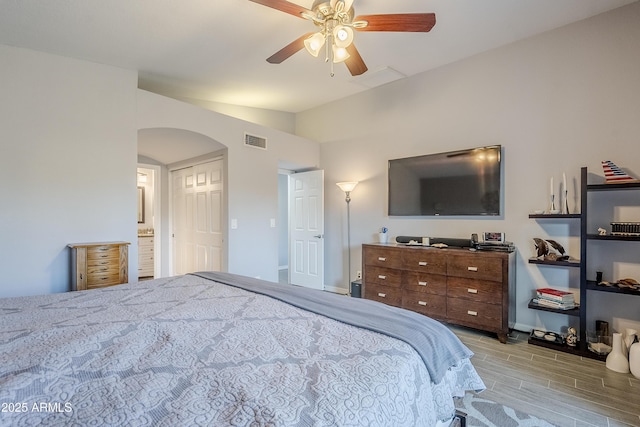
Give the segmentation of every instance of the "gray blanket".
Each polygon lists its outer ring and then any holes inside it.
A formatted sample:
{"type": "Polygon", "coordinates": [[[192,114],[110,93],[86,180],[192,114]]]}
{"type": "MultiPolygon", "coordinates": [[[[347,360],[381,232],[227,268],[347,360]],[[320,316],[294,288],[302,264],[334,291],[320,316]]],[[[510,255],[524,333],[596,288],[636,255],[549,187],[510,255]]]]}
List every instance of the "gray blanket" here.
{"type": "Polygon", "coordinates": [[[410,344],[422,358],[434,383],[439,383],[448,369],[463,360],[472,357],[473,353],[447,328],[440,323],[420,314],[373,301],[362,299],[347,298],[337,294],[293,286],[279,284],[262,280],[220,272],[199,272],[194,274],[198,276],[272,297],[298,307],[348,324],[384,334],[410,344]]]}

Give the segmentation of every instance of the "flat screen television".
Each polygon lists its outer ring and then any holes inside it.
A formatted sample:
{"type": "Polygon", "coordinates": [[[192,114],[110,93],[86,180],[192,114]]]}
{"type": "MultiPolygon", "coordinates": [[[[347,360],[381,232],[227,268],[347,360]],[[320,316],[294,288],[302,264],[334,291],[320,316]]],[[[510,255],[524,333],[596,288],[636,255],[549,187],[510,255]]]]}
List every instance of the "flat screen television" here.
{"type": "Polygon", "coordinates": [[[456,151],[389,160],[388,167],[388,211],[390,216],[497,216],[501,214],[501,146],[497,145],[456,151]]]}

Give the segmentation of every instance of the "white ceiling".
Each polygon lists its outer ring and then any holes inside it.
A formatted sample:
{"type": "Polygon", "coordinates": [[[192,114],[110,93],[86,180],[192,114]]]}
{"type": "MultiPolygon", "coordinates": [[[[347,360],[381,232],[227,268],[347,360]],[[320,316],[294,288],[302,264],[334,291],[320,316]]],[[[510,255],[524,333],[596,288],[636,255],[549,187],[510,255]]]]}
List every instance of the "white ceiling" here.
{"type": "MultiPolygon", "coordinates": [[[[355,14],[418,12],[436,12],[437,23],[430,33],[356,33],[355,43],[370,70],[364,76],[352,77],[343,64],[337,64],[335,77],[330,77],[328,64],[301,51],[279,65],[268,64],[265,59],[301,35],[316,28],[309,21],[245,0],[0,0],[0,44],[22,47],[139,71],[140,88],[171,96],[290,112],[299,112],[365,90],[369,86],[385,83],[384,74],[378,72],[388,67],[409,76],[631,3],[635,0],[354,0],[355,14]]],[[[314,0],[294,0],[309,9],[314,0]]]]}

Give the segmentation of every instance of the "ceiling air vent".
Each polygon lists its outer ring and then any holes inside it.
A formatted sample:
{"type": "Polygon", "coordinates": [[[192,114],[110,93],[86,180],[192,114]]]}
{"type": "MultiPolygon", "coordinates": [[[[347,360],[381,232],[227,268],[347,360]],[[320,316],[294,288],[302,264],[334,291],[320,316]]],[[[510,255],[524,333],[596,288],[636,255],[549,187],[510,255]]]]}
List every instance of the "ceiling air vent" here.
{"type": "Polygon", "coordinates": [[[263,137],[258,136],[245,133],[244,136],[244,145],[249,146],[266,150],[267,148],[267,139],[263,137]]]}

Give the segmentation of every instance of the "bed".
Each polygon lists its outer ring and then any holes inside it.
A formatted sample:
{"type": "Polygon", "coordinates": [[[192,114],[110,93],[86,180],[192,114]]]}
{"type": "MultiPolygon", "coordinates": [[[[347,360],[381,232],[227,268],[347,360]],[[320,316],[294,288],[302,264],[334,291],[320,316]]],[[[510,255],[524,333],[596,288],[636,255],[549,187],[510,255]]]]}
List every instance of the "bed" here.
{"type": "Polygon", "coordinates": [[[229,426],[422,426],[447,425],[455,413],[453,397],[485,388],[470,362],[471,352],[443,325],[422,315],[371,301],[224,273],[203,272],[80,292],[0,299],[0,425],[133,425],[175,426],[186,425],[229,426]]]}

